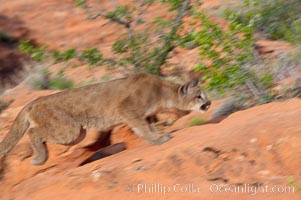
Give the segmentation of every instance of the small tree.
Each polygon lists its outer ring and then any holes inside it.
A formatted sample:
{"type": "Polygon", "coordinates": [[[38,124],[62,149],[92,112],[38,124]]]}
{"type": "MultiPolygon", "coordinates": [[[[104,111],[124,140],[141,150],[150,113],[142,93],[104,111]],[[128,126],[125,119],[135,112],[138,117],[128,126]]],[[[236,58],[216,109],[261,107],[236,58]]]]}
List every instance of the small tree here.
{"type": "Polygon", "coordinates": [[[92,10],[86,0],[77,0],[76,5],[82,7],[86,12],[89,19],[94,20],[99,17],[110,19],[113,23],[117,23],[127,30],[127,35],[120,35],[119,39],[112,44],[112,50],[115,55],[119,55],[119,59],[114,58],[114,63],[121,66],[133,66],[135,70],[144,70],[156,74],[160,74],[162,67],[165,63],[169,53],[171,51],[178,45],[177,40],[178,36],[177,32],[182,24],[182,19],[188,12],[190,8],[191,0],[165,0],[160,2],[169,5],[169,12],[173,12],[175,16],[173,19],[169,19],[155,18],[143,31],[139,31],[137,27],[144,25],[145,21],[143,16],[147,11],[150,6],[154,4],[155,0],[143,0],[137,2],[135,6],[130,7],[127,5],[118,6],[116,2],[112,1],[115,8],[113,11],[107,12],[101,11],[93,14],[92,10]]]}

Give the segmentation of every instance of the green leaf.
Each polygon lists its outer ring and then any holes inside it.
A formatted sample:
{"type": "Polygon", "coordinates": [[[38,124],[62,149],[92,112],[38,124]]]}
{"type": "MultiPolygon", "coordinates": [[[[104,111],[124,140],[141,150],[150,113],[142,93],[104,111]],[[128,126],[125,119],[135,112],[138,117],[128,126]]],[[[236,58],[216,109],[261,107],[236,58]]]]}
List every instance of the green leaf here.
{"type": "Polygon", "coordinates": [[[75,2],[77,7],[79,7],[83,6],[86,2],[86,0],[76,0],[76,2],[75,2]]]}
{"type": "Polygon", "coordinates": [[[295,183],[295,178],[293,176],[289,176],[287,179],[287,181],[290,185],[291,184],[295,183]]]}
{"type": "Polygon", "coordinates": [[[73,88],[74,84],[72,80],[69,80],[63,77],[58,77],[51,79],[49,84],[50,86],[50,88],[55,89],[63,90],[65,89],[69,89],[73,88]]]}
{"type": "Polygon", "coordinates": [[[206,120],[201,118],[195,118],[189,122],[188,125],[189,126],[194,126],[202,124],[206,122],[206,120]]]}
{"type": "Polygon", "coordinates": [[[292,184],[292,185],[295,189],[297,191],[301,190],[301,185],[299,184],[292,184]]]}
{"type": "Polygon", "coordinates": [[[19,46],[18,46],[20,50],[21,51],[25,53],[27,53],[31,54],[34,48],[34,47],[30,42],[29,40],[22,40],[19,42],[19,46]]]}
{"type": "Polygon", "coordinates": [[[121,5],[123,6],[118,6],[114,11],[110,12],[109,11],[106,15],[107,18],[114,19],[112,18],[121,19],[125,19],[129,21],[132,19],[132,12],[129,7],[128,5],[121,5]]]}
{"type": "Polygon", "coordinates": [[[91,48],[93,49],[90,49],[83,51],[82,56],[81,54],[82,59],[87,60],[89,64],[90,66],[91,64],[91,66],[96,64],[100,62],[103,58],[103,56],[101,52],[97,49],[95,48],[91,48]]]}
{"type": "Polygon", "coordinates": [[[76,57],[76,53],[75,49],[71,48],[69,49],[68,49],[64,52],[60,55],[62,55],[62,59],[63,61],[67,61],[71,59],[76,57]]]}
{"type": "Polygon", "coordinates": [[[207,69],[207,65],[203,63],[199,64],[198,64],[194,66],[194,71],[196,72],[200,72],[208,70],[207,69]]]}
{"type": "Polygon", "coordinates": [[[120,54],[125,53],[129,51],[129,41],[127,40],[118,40],[114,42],[112,48],[113,52],[117,54],[120,54]]]}

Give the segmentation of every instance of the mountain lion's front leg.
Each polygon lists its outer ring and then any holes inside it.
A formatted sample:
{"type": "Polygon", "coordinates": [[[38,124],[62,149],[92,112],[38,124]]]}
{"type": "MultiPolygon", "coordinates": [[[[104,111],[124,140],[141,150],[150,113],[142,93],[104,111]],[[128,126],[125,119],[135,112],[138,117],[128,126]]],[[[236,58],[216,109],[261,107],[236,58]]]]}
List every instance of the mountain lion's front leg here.
{"type": "Polygon", "coordinates": [[[151,127],[145,119],[142,119],[140,118],[136,115],[130,112],[125,113],[127,114],[123,114],[125,121],[128,125],[134,132],[135,134],[144,139],[148,141],[150,144],[157,145],[161,144],[166,142],[172,138],[169,134],[159,134],[156,130],[156,129],[151,127]]]}

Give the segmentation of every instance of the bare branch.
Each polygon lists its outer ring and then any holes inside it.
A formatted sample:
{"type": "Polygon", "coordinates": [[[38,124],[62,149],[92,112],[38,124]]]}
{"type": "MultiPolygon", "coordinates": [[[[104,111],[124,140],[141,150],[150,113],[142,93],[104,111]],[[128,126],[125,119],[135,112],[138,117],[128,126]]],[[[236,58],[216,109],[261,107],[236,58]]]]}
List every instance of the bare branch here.
{"type": "Polygon", "coordinates": [[[259,92],[259,91],[253,82],[249,80],[246,80],[245,83],[246,85],[255,97],[257,97],[257,98],[261,96],[261,92],[259,92]]]}
{"type": "Polygon", "coordinates": [[[180,9],[180,12],[179,12],[174,24],[174,27],[177,27],[181,25],[182,20],[186,13],[187,9],[188,9],[191,2],[191,0],[186,0],[183,5],[180,9]]]}
{"type": "Polygon", "coordinates": [[[136,27],[141,19],[142,14],[147,11],[147,10],[150,6],[151,4],[149,3],[145,4],[144,0],[140,0],[140,2],[138,8],[137,16],[135,21],[135,25],[136,27]]]}
{"type": "Polygon", "coordinates": [[[109,19],[112,21],[124,26],[128,31],[129,37],[129,38],[133,38],[134,35],[133,30],[131,26],[131,22],[129,21],[125,21],[119,18],[113,17],[108,18],[109,17],[104,17],[109,19]]]}
{"type": "MultiPolygon", "coordinates": [[[[155,73],[160,73],[160,69],[163,64],[165,64],[168,55],[170,51],[172,51],[175,47],[174,40],[178,30],[182,23],[182,20],[186,14],[186,13],[190,6],[191,0],[185,0],[182,4],[178,11],[173,23],[170,29],[169,33],[165,34],[163,38],[163,42],[160,38],[157,42],[153,43],[153,45],[161,43],[162,44],[155,48],[158,49],[159,54],[154,59],[151,64],[152,68],[153,68],[155,73]]],[[[137,0],[137,5],[138,3],[137,9],[136,16],[133,20],[129,20],[125,19],[121,16],[114,14],[116,13],[108,14],[101,11],[95,14],[94,15],[89,6],[85,0],[82,6],[88,15],[89,19],[95,19],[98,17],[109,19],[111,21],[124,26],[127,30],[131,42],[136,43],[136,39],[134,35],[134,29],[139,23],[141,19],[143,14],[152,4],[152,2],[147,2],[143,0],[137,0]]],[[[141,48],[135,48],[131,53],[133,57],[132,63],[134,64],[135,68],[139,68],[143,66],[143,61],[142,62],[136,59],[138,55],[142,55],[140,56],[147,58],[143,60],[147,60],[153,54],[148,54],[151,47],[146,44],[141,48]]],[[[116,9],[118,8],[117,1],[111,0],[112,4],[116,9]]]]}
{"type": "MultiPolygon", "coordinates": [[[[128,31],[129,37],[132,38],[133,38],[134,32],[132,27],[131,26],[131,21],[126,21],[122,19],[115,17],[107,17],[107,15],[103,14],[103,11],[99,11],[98,13],[94,14],[90,8],[86,0],[83,0],[82,6],[88,16],[88,19],[93,20],[99,17],[100,17],[104,18],[109,19],[113,22],[115,22],[119,24],[124,26],[128,31]]],[[[117,7],[117,2],[115,1],[111,1],[114,2],[115,7],[117,7]]]]}
{"type": "Polygon", "coordinates": [[[179,10],[178,14],[172,27],[170,32],[166,38],[164,43],[161,49],[161,53],[154,66],[159,68],[164,64],[165,64],[168,53],[174,49],[175,47],[174,43],[173,45],[173,40],[176,34],[178,29],[180,26],[182,22],[183,17],[185,16],[186,12],[188,9],[191,2],[191,0],[186,0],[179,10]]]}

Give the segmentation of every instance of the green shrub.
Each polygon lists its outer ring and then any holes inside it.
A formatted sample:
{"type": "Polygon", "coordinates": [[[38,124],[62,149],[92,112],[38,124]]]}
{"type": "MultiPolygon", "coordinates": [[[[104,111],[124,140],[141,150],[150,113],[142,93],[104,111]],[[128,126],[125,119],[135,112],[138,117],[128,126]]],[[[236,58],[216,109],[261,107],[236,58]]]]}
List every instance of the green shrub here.
{"type": "Polygon", "coordinates": [[[100,63],[103,59],[102,53],[97,49],[95,48],[85,50],[79,53],[73,48],[70,48],[64,51],[52,50],[54,51],[46,51],[47,47],[47,46],[43,45],[39,47],[35,47],[29,40],[21,40],[19,43],[19,47],[20,51],[21,51],[28,54],[35,60],[39,62],[43,62],[46,58],[50,58],[55,62],[53,63],[62,62],[66,62],[74,58],[78,58],[85,63],[89,64],[89,66],[92,66],[100,63]]]}
{"type": "Polygon", "coordinates": [[[199,50],[200,60],[204,60],[208,62],[202,62],[196,65],[194,69],[195,71],[203,74],[204,87],[209,90],[218,90],[223,93],[225,89],[234,88],[245,83],[246,79],[255,79],[254,75],[250,70],[243,68],[243,65],[253,59],[254,51],[253,47],[254,45],[254,40],[253,35],[254,29],[251,23],[244,25],[232,20],[227,30],[225,30],[218,24],[214,22],[206,15],[202,13],[195,13],[194,17],[201,22],[201,26],[190,32],[181,39],[181,43],[182,45],[188,42],[192,42],[198,45],[199,50]]]}
{"type": "Polygon", "coordinates": [[[122,33],[112,46],[112,50],[115,55],[113,58],[103,60],[115,61],[113,62],[108,62],[117,66],[133,67],[137,71],[147,71],[154,74],[161,74],[161,67],[166,64],[169,54],[175,47],[180,46],[176,39],[179,37],[178,32],[183,24],[182,20],[184,16],[190,15],[189,11],[192,3],[190,0],[161,0],[163,1],[146,0],[137,2],[132,5],[116,5],[115,10],[107,12],[103,11],[103,12],[94,13],[92,8],[89,5],[88,1],[84,0],[77,0],[76,5],[83,8],[86,11],[88,18],[93,20],[99,17],[110,19],[111,22],[118,24],[127,32],[126,34],[122,33]],[[144,16],[150,6],[156,3],[166,4],[173,15],[173,19],[164,19],[160,17],[155,18],[152,23],[145,25],[144,16]],[[139,28],[142,23],[144,27],[139,28]]]}
{"type": "Polygon", "coordinates": [[[49,53],[48,54],[49,57],[53,57],[51,58],[53,59],[55,63],[60,62],[66,62],[73,58],[77,57],[77,54],[75,49],[71,48],[70,48],[65,51],[60,52],[62,51],[55,50],[49,53]]]}
{"type": "Polygon", "coordinates": [[[28,40],[21,40],[19,44],[19,47],[20,51],[21,51],[28,54],[34,59],[40,62],[44,60],[47,56],[46,54],[46,50],[47,46],[43,45],[37,48],[36,49],[32,43],[28,40]]]}
{"type": "Polygon", "coordinates": [[[63,77],[56,77],[52,79],[51,79],[49,83],[49,87],[52,89],[56,89],[60,90],[69,89],[73,88],[74,85],[72,80],[67,79],[63,77]]]}
{"type": "Polygon", "coordinates": [[[301,185],[295,182],[295,178],[293,176],[289,176],[287,179],[288,184],[294,187],[296,191],[297,189],[297,191],[300,190],[301,190],[301,185]]]}
{"type": "Polygon", "coordinates": [[[38,76],[33,78],[30,83],[32,85],[33,89],[38,90],[40,90],[49,89],[49,85],[50,77],[51,74],[49,70],[43,69],[45,70],[42,70],[38,76]]]}
{"type": "Polygon", "coordinates": [[[103,57],[101,52],[97,49],[95,48],[91,48],[93,49],[84,50],[81,56],[81,59],[86,60],[87,60],[87,64],[88,62],[90,66],[92,66],[100,62],[101,60],[102,62],[103,57]]]}
{"type": "MultiPolygon", "coordinates": [[[[236,21],[244,24],[248,23],[250,15],[258,15],[255,25],[256,30],[263,33],[267,38],[275,40],[280,39],[288,41],[292,43],[300,43],[301,25],[301,1],[299,0],[245,0],[240,12],[238,16],[236,16],[236,21]]],[[[227,10],[225,13],[227,17],[231,16],[232,11],[227,10]]]]}
{"type": "Polygon", "coordinates": [[[273,74],[267,74],[263,75],[260,79],[260,83],[264,88],[268,89],[274,86],[274,79],[273,74]]]}
{"type": "Polygon", "coordinates": [[[37,90],[50,89],[60,90],[69,89],[73,88],[74,84],[73,81],[68,79],[64,77],[64,72],[61,70],[55,77],[51,77],[51,73],[47,70],[43,70],[41,73],[40,77],[36,78],[38,79],[33,80],[32,84],[33,88],[37,90]]]}
{"type": "Polygon", "coordinates": [[[189,122],[188,125],[189,126],[194,126],[202,124],[206,122],[206,120],[201,118],[195,118],[189,122]]]}
{"type": "Polygon", "coordinates": [[[265,1],[261,0],[258,5],[258,11],[261,16],[261,18],[258,22],[256,26],[257,30],[263,31],[269,39],[284,39],[291,42],[294,42],[294,28],[292,25],[296,20],[300,19],[301,15],[300,11],[301,9],[301,2],[298,0],[283,0],[265,1]]]}
{"type": "Polygon", "coordinates": [[[115,19],[131,21],[133,16],[132,17],[132,13],[134,9],[131,8],[127,5],[120,5],[122,6],[117,6],[117,8],[113,11],[109,12],[104,16],[107,18],[111,19],[115,19]]]}

